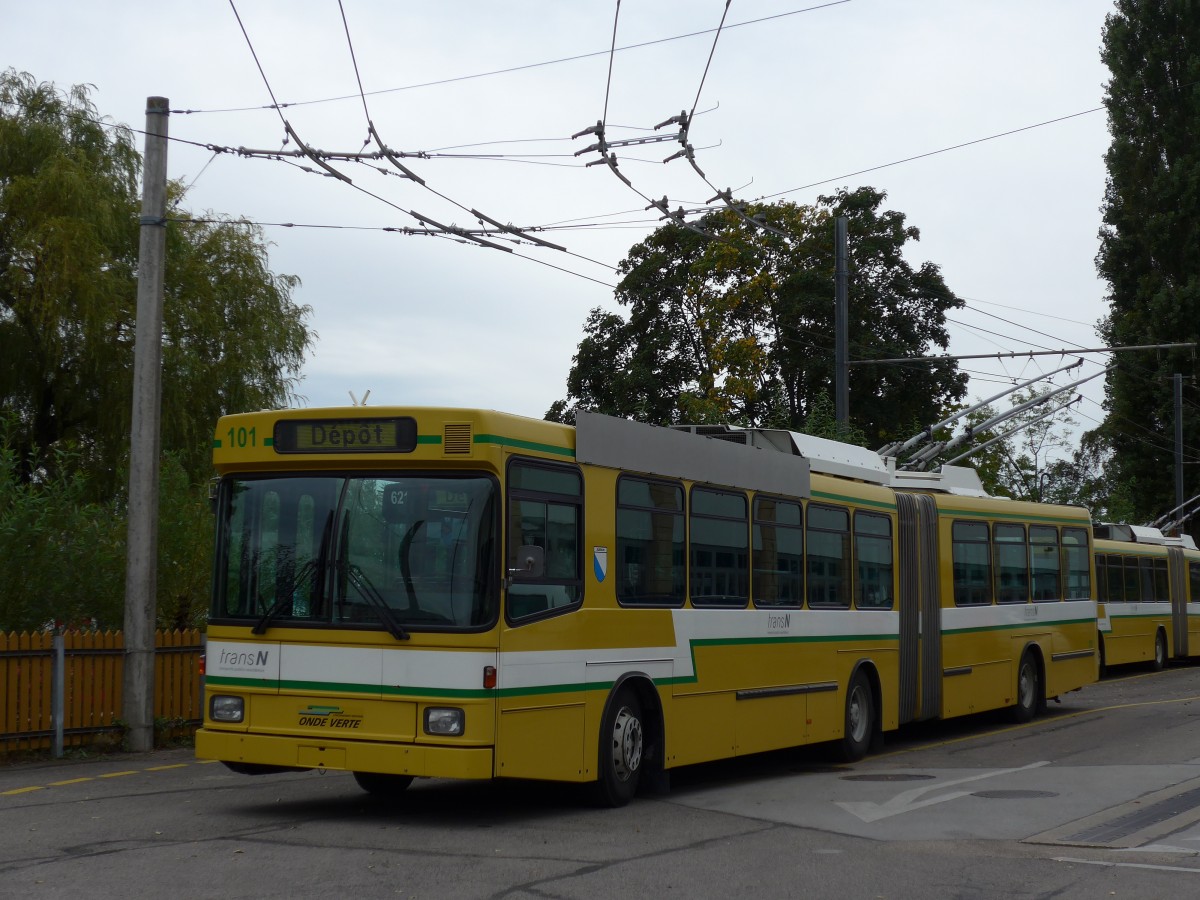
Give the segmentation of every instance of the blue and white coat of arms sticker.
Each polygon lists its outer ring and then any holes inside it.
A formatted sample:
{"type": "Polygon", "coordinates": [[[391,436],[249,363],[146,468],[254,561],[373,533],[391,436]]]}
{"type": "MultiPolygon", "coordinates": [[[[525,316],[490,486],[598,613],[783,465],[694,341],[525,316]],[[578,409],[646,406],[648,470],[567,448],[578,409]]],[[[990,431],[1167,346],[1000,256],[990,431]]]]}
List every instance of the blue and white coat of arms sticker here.
{"type": "Polygon", "coordinates": [[[607,574],[608,556],[608,547],[594,547],[594,573],[597,581],[602,583],[605,579],[607,574]]]}

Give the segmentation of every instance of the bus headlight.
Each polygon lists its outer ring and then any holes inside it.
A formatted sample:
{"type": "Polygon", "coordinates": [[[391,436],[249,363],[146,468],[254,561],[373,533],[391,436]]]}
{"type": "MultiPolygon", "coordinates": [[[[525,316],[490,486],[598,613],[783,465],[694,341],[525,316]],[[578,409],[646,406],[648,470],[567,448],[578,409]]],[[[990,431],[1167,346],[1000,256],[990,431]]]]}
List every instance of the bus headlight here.
{"type": "Polygon", "coordinates": [[[242,697],[223,695],[215,695],[210,699],[209,710],[210,720],[222,722],[242,722],[244,718],[244,701],[242,697]]]}
{"type": "Polygon", "coordinates": [[[465,725],[465,715],[463,710],[459,708],[438,708],[430,707],[425,710],[424,717],[424,730],[426,734],[435,735],[460,735],[464,733],[465,725]]]}

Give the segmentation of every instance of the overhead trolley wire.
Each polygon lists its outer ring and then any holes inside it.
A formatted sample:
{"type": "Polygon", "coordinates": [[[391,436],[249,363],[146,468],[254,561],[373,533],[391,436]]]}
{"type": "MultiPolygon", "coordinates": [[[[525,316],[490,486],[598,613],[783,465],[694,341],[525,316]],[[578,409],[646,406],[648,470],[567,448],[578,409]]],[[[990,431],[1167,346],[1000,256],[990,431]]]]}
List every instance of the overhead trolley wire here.
{"type": "MultiPolygon", "coordinates": [[[[231,6],[269,94],[287,134],[287,138],[294,141],[302,153],[330,175],[346,183],[356,190],[385,204],[415,219],[422,225],[435,227],[451,236],[490,248],[504,251],[513,255],[607,287],[612,285],[562,267],[552,265],[542,260],[516,253],[511,249],[482,239],[462,229],[444,225],[431,218],[413,210],[407,209],[357,184],[323,160],[319,154],[305,144],[289,123],[278,105],[269,81],[254,48],[253,43],[237,10],[235,0],[229,0],[231,6]]],[[[364,111],[366,106],[364,97],[364,111]]]]}
{"type": "MultiPolygon", "coordinates": [[[[715,29],[706,29],[698,31],[666,37],[608,49],[466,75],[372,91],[367,94],[373,96],[419,89],[523,71],[607,55],[613,52],[622,52],[711,34],[715,29]]],[[[726,25],[727,29],[759,24],[800,14],[817,11],[851,2],[851,0],[833,0],[820,4],[726,25]]],[[[177,114],[210,114],[259,111],[273,107],[265,106],[249,106],[209,109],[187,109],[171,110],[177,114]]],[[[321,104],[359,99],[359,95],[353,94],[278,104],[272,96],[273,106],[289,107],[321,104]]]]}

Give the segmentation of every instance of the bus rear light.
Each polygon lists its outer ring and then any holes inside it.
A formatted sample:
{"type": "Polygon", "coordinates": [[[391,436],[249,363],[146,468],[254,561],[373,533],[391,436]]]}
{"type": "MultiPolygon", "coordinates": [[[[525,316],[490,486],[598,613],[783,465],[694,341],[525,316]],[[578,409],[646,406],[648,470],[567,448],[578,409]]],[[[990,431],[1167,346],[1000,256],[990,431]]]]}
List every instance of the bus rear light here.
{"type": "Polygon", "coordinates": [[[497,672],[496,667],[489,665],[484,667],[483,672],[483,687],[486,689],[495,689],[497,682],[497,672]]]}

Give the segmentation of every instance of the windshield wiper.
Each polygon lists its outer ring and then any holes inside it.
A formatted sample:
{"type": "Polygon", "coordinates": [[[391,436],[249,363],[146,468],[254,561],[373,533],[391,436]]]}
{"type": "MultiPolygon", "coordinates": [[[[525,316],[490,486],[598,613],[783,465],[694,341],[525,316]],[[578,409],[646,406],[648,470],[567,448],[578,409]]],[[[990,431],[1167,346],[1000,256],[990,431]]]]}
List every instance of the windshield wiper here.
{"type": "Polygon", "coordinates": [[[251,629],[252,634],[261,634],[265,632],[274,618],[279,615],[287,605],[294,602],[297,592],[308,585],[313,579],[318,567],[315,560],[308,560],[294,574],[291,580],[279,594],[274,602],[251,629]]]}
{"type": "Polygon", "coordinates": [[[401,540],[399,550],[399,560],[403,580],[410,607],[414,609],[419,609],[419,604],[416,595],[411,573],[409,557],[412,543],[418,531],[424,524],[424,520],[417,520],[406,532],[401,540]]]}
{"type": "Polygon", "coordinates": [[[349,582],[356,590],[370,605],[374,607],[388,632],[397,640],[409,640],[409,634],[405,629],[395,618],[391,608],[359,567],[353,563],[345,562],[343,566],[349,582]]]}

